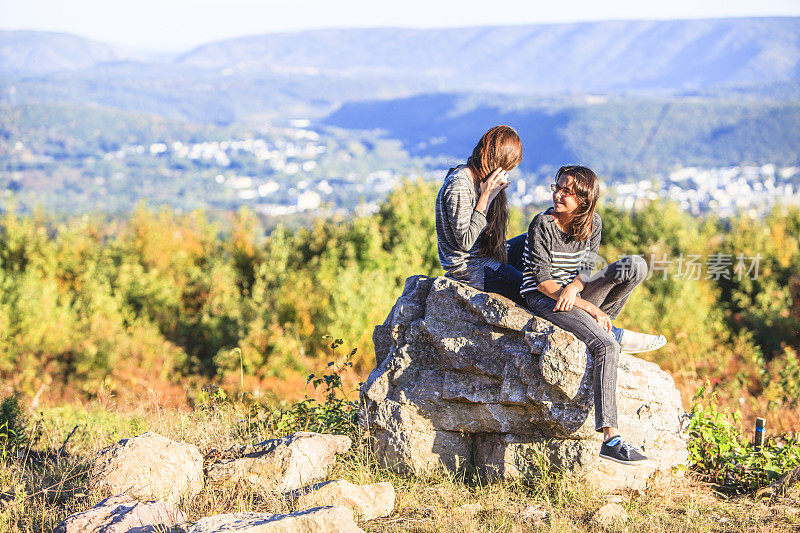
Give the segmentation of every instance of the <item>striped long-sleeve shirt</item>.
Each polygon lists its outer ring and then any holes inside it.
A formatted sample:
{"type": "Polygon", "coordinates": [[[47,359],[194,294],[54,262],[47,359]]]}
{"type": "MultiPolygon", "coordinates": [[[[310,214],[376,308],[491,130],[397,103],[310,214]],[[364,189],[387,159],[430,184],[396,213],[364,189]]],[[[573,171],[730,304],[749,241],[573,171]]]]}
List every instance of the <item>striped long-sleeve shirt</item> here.
{"type": "Polygon", "coordinates": [[[485,215],[475,209],[481,190],[476,187],[466,166],[462,165],[449,171],[436,198],[435,210],[438,251],[440,262],[448,277],[461,281],[480,290],[484,288],[484,267],[488,266],[495,271],[501,265],[497,259],[483,255],[479,249],[479,238],[487,224],[485,215]]]}
{"type": "Polygon", "coordinates": [[[598,213],[594,212],[592,232],[590,240],[578,241],[564,233],[556,224],[551,208],[536,215],[529,226],[523,254],[523,282],[520,290],[522,294],[537,290],[539,284],[551,278],[563,286],[571,282],[577,275],[581,274],[583,282],[589,279],[599,247],[602,230],[602,222],[598,213]]]}

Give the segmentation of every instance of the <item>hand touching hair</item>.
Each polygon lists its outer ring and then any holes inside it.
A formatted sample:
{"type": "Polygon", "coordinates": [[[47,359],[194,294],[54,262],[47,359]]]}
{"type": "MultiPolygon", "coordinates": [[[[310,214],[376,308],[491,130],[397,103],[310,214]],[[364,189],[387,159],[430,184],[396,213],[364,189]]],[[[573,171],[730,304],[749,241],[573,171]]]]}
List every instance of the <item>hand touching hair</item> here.
{"type": "MultiPolygon", "coordinates": [[[[522,157],[522,143],[516,131],[512,127],[501,125],[489,129],[479,140],[467,162],[476,181],[476,185],[485,180],[494,170],[501,168],[507,172],[519,165],[522,157]]],[[[479,241],[479,248],[483,255],[493,257],[504,263],[508,261],[505,245],[506,230],[508,221],[508,200],[504,189],[491,202],[487,215],[487,225],[482,234],[479,241]]]]}

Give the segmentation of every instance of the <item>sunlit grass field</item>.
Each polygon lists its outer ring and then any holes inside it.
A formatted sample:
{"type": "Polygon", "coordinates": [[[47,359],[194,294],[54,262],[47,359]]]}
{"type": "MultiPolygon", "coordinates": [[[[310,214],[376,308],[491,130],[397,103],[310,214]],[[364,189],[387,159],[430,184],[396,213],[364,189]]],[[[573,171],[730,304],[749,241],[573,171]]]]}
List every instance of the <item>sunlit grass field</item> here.
{"type": "MultiPolygon", "coordinates": [[[[784,496],[757,499],[752,493],[733,497],[693,478],[691,473],[641,492],[624,492],[606,495],[566,473],[548,472],[518,480],[489,483],[476,478],[459,478],[442,470],[422,477],[402,477],[379,465],[369,449],[367,437],[352,421],[337,429],[355,439],[352,449],[339,459],[329,477],[361,484],[388,481],[396,488],[395,510],[390,516],[359,524],[366,531],[470,532],[475,531],[587,531],[604,529],[592,521],[593,514],[605,503],[618,502],[627,510],[628,519],[605,528],[614,531],[797,531],[800,526],[800,484],[784,496]]],[[[28,417],[28,431],[39,436],[36,442],[24,448],[6,453],[0,463],[0,532],[50,532],[65,517],[93,506],[104,496],[88,490],[88,474],[93,457],[100,449],[121,439],[149,431],[197,445],[204,452],[279,436],[303,425],[300,419],[287,420],[289,409],[265,411],[249,402],[221,398],[220,392],[213,392],[193,409],[162,408],[151,398],[120,406],[109,400],[40,410],[28,417]]],[[[283,513],[295,510],[280,494],[262,493],[244,485],[206,488],[196,498],[180,505],[191,521],[213,514],[246,511],[283,513]]]]}

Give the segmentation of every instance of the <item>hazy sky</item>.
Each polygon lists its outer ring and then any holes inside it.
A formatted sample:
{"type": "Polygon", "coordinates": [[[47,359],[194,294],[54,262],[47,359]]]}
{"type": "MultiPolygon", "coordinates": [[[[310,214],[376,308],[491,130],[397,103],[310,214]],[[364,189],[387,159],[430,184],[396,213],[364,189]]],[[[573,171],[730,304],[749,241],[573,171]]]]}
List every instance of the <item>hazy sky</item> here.
{"type": "Polygon", "coordinates": [[[577,1],[493,0],[479,2],[423,0],[216,0],[0,0],[0,29],[33,29],[70,32],[99,41],[142,50],[180,51],[204,43],[243,35],[331,27],[410,27],[421,28],[559,22],[619,19],[670,19],[753,16],[800,15],[800,0],[581,0],[577,1]]]}

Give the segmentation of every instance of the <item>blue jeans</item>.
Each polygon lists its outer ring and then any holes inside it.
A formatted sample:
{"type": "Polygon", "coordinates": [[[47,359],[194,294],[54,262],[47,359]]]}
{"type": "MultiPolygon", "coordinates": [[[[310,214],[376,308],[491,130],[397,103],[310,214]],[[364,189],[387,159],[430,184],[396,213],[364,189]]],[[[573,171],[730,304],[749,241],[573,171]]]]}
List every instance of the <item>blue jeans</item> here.
{"type": "Polygon", "coordinates": [[[523,256],[525,241],[527,234],[523,234],[506,241],[508,260],[507,264],[502,264],[496,271],[488,267],[484,267],[484,290],[502,295],[512,300],[519,305],[525,307],[526,303],[519,293],[522,282],[523,260],[523,256]]]}
{"type": "MultiPolygon", "coordinates": [[[[554,311],[555,300],[536,290],[525,294],[527,305],[533,314],[547,320],[557,326],[572,333],[579,339],[585,343],[593,359],[593,383],[596,431],[602,431],[602,427],[618,427],[615,393],[622,332],[620,328],[613,327],[611,334],[602,329],[596,320],[585,310],[575,307],[568,311],[554,311]]],[[[579,296],[592,303],[608,314],[612,321],[618,317],[633,290],[646,278],[648,267],[647,263],[642,257],[633,255],[625,257],[609,265],[586,283],[579,296]]]]}

